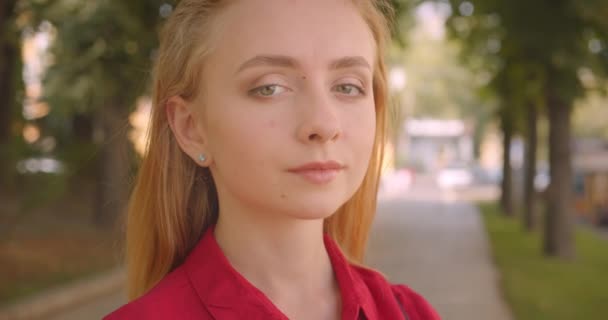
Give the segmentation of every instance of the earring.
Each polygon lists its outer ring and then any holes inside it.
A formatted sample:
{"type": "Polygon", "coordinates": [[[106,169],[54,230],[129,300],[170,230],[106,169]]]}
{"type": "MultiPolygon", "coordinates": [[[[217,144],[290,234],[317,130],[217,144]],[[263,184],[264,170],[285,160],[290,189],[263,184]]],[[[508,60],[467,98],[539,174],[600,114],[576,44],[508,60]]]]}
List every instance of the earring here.
{"type": "Polygon", "coordinates": [[[205,162],[206,160],[206,159],[205,155],[201,153],[200,155],[199,153],[199,159],[201,162],[205,162]]]}

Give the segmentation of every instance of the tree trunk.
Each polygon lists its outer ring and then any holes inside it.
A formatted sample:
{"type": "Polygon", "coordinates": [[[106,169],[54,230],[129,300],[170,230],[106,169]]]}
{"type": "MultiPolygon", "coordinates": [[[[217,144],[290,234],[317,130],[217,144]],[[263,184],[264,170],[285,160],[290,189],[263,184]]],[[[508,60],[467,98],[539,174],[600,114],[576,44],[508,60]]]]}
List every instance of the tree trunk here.
{"type": "Polygon", "coordinates": [[[512,177],[511,154],[511,143],[513,136],[513,123],[506,113],[509,111],[504,111],[502,118],[503,140],[503,164],[501,189],[501,207],[506,216],[513,216],[513,196],[512,187],[513,181],[512,177]]]}
{"type": "Polygon", "coordinates": [[[537,133],[537,125],[538,111],[536,103],[530,103],[528,107],[526,138],[525,173],[524,196],[524,227],[526,231],[533,231],[536,227],[536,217],[535,213],[536,197],[535,183],[537,154],[537,144],[538,140],[537,133]]]}
{"type": "Polygon", "coordinates": [[[131,167],[131,147],[128,138],[128,118],[124,111],[106,107],[101,109],[98,115],[98,120],[96,136],[99,141],[100,151],[98,160],[96,196],[96,200],[94,206],[94,223],[101,227],[111,226],[116,223],[116,219],[124,213],[130,188],[129,175],[131,167]]]}
{"type": "Polygon", "coordinates": [[[487,125],[489,120],[485,112],[481,112],[475,116],[476,118],[476,123],[473,136],[473,153],[475,161],[479,162],[481,158],[481,148],[484,136],[486,132],[487,125]]]}
{"type": "Polygon", "coordinates": [[[9,145],[12,135],[11,133],[14,108],[17,104],[15,97],[17,72],[18,58],[20,60],[18,36],[11,36],[15,28],[12,25],[13,18],[16,0],[10,1],[0,1],[0,180],[5,182],[9,179],[6,175],[8,170],[14,166],[10,165],[9,145]]]}
{"type": "Polygon", "coordinates": [[[571,117],[572,109],[571,105],[555,96],[550,95],[548,100],[550,128],[549,139],[550,152],[549,156],[551,181],[548,194],[544,241],[544,253],[549,256],[555,256],[569,259],[575,257],[573,230],[572,175],[571,144],[571,117]]]}
{"type": "Polygon", "coordinates": [[[2,43],[0,46],[0,97],[3,97],[0,100],[0,143],[4,144],[10,140],[11,132],[11,123],[13,112],[13,108],[16,104],[14,100],[15,96],[14,84],[13,84],[15,68],[18,56],[18,48],[13,47],[11,44],[2,43]]]}

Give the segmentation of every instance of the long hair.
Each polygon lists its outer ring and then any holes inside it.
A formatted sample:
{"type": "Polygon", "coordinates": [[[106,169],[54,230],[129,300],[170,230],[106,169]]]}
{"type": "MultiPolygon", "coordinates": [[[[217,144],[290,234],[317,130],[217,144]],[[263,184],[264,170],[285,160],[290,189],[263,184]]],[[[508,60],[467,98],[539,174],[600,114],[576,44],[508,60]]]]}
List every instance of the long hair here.
{"type": "MultiPolygon", "coordinates": [[[[230,0],[182,0],[164,26],[160,38],[160,46],[153,74],[153,105],[148,136],[147,152],[142,162],[128,206],[126,224],[126,255],[129,299],[134,299],[142,295],[157,283],[169,272],[182,263],[207,228],[217,221],[218,211],[217,192],[209,170],[199,166],[181,150],[170,128],[165,110],[168,99],[176,95],[191,100],[197,95],[205,58],[212,50],[214,20],[230,0]]],[[[387,0],[353,0],[373,34],[377,47],[373,83],[376,117],[376,133],[371,159],[362,184],[351,198],[324,222],[324,229],[338,244],[351,262],[358,263],[362,261],[369,232],[376,209],[376,198],[386,135],[388,101],[386,71],[384,60],[385,49],[390,39],[391,6],[387,0]]]]}

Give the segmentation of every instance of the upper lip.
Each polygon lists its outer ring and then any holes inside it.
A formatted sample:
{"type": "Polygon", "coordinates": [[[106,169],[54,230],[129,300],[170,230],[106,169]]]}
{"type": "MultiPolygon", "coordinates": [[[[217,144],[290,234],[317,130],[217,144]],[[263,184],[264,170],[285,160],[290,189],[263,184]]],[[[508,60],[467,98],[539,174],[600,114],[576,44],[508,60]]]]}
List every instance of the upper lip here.
{"type": "Polygon", "coordinates": [[[338,162],[334,161],[326,161],[324,162],[311,162],[297,167],[291,168],[287,171],[294,172],[304,171],[311,170],[332,170],[343,169],[345,166],[338,162]]]}

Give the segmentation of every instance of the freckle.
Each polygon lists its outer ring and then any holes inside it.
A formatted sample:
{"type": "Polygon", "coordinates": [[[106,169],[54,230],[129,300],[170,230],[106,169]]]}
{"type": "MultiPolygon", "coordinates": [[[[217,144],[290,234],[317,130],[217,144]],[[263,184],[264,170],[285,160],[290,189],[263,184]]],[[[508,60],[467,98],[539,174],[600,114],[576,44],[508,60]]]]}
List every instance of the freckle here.
{"type": "Polygon", "coordinates": [[[285,199],[288,197],[284,194],[282,194],[280,195],[281,199],[285,199]]]}
{"type": "Polygon", "coordinates": [[[302,76],[302,79],[305,80],[308,78],[306,76],[302,76]]]}

